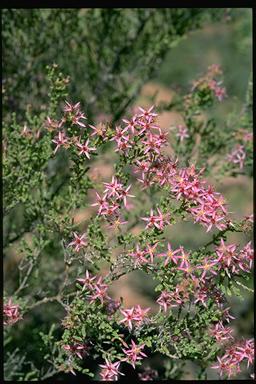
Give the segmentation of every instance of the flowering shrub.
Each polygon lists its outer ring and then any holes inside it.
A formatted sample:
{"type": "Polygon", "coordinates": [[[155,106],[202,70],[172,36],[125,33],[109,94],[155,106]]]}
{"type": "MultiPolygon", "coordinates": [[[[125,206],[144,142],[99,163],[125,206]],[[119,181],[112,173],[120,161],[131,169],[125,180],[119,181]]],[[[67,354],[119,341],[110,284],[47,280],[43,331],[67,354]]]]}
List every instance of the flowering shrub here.
{"type": "MultiPolygon", "coordinates": [[[[5,212],[9,213],[15,205],[22,203],[31,234],[30,242],[24,239],[18,244],[23,255],[20,264],[19,285],[10,298],[6,296],[4,307],[4,321],[6,336],[12,337],[12,327],[26,322],[30,312],[42,305],[55,302],[63,308],[62,326],[40,334],[43,344],[42,351],[46,364],[40,370],[34,366],[26,377],[46,378],[63,372],[75,375],[80,373],[103,380],[116,380],[125,374],[123,370],[127,365],[138,372],[140,380],[147,380],[182,377],[182,360],[196,361],[201,367],[200,377],[204,377],[207,367],[217,370],[221,378],[234,377],[244,368],[248,369],[253,362],[254,348],[253,340],[246,340],[235,334],[231,325],[234,317],[230,312],[227,295],[234,294],[239,296],[241,287],[240,276],[247,280],[253,265],[253,251],[251,241],[240,246],[227,240],[227,234],[234,232],[251,232],[253,219],[252,215],[239,221],[234,220],[225,199],[206,179],[216,171],[208,160],[219,150],[218,173],[224,176],[244,172],[250,173],[252,151],[250,110],[244,108],[240,128],[233,134],[223,131],[213,143],[210,132],[215,127],[213,120],[199,119],[201,111],[214,103],[223,101],[227,95],[218,78],[221,73],[219,66],[211,66],[205,75],[194,82],[190,92],[178,100],[185,123],[169,130],[160,129],[156,107],[138,108],[133,115],[121,119],[118,126],[107,122],[96,125],[90,124],[79,102],[65,101],[59,115],[58,105],[66,91],[66,80],[55,65],[49,68],[49,78],[52,84],[50,99],[49,116],[32,117],[28,112],[26,124],[21,129],[14,114],[10,130],[5,138],[4,161],[5,212]],[[125,307],[122,299],[114,300],[108,291],[114,281],[133,270],[141,270],[158,283],[155,288],[158,311],[136,305],[130,308],[125,307]],[[211,234],[212,239],[197,250],[185,249],[182,244],[176,249],[166,235],[166,228],[187,220],[201,225],[201,230],[211,234]],[[112,143],[117,157],[114,173],[109,181],[103,183],[93,182],[87,174],[96,157],[112,143]],[[86,206],[85,196],[89,190],[93,191],[93,198],[89,205],[95,208],[86,225],[74,223],[72,210],[86,206]],[[169,358],[172,373],[156,371],[148,366],[140,368],[142,363],[157,353],[169,358]],[[42,259],[53,248],[53,260],[46,266],[42,259]],[[129,230],[139,222],[144,228],[136,235],[129,230]],[[193,160],[196,134],[200,136],[200,143],[197,147],[197,159],[193,160]],[[49,275],[52,268],[52,282],[44,280],[44,271],[49,275]],[[148,209],[142,203],[142,196],[146,196],[150,204],[148,209]],[[63,257],[61,269],[57,271],[55,262],[63,257]],[[40,279],[40,289],[36,288],[35,279],[40,279]],[[101,273],[102,264],[107,266],[107,272],[101,273]],[[116,258],[111,255],[115,247],[118,251],[116,258]],[[61,91],[57,93],[56,83],[61,84],[61,91]],[[237,148],[229,154],[230,145],[237,148]],[[167,147],[172,150],[171,154],[166,154],[167,147]]],[[[15,359],[15,351],[6,358],[10,366],[15,359]]]]}

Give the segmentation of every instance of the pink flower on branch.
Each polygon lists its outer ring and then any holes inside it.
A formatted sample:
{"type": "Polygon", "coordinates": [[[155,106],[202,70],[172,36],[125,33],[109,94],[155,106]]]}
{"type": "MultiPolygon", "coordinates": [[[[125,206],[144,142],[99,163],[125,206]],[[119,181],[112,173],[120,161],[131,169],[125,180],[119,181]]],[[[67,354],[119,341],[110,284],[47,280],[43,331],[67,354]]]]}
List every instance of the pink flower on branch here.
{"type": "Polygon", "coordinates": [[[88,270],[86,270],[85,274],[85,278],[77,278],[76,280],[85,287],[88,287],[89,289],[93,289],[95,283],[94,281],[96,278],[96,276],[90,276],[90,274],[88,270]]]}
{"type": "Polygon", "coordinates": [[[74,236],[74,240],[68,244],[68,247],[74,247],[75,251],[78,252],[80,251],[80,249],[87,245],[86,241],[84,241],[84,239],[86,235],[86,233],[83,234],[79,236],[78,234],[74,232],[73,234],[74,236]]]}
{"type": "Polygon", "coordinates": [[[100,373],[101,379],[104,381],[114,381],[118,380],[118,374],[125,375],[118,370],[121,362],[119,361],[113,363],[106,359],[105,360],[105,364],[101,364],[98,366],[102,368],[102,369],[100,373]]]}
{"type": "Polygon", "coordinates": [[[79,150],[79,155],[85,155],[89,160],[90,158],[90,152],[95,151],[96,151],[96,148],[92,147],[89,147],[89,139],[86,139],[88,140],[84,143],[83,144],[79,143],[76,144],[79,150]]]}
{"type": "Polygon", "coordinates": [[[143,351],[142,353],[143,348],[144,350],[145,344],[137,345],[132,339],[130,349],[123,349],[123,351],[127,357],[123,360],[131,364],[135,370],[135,365],[136,361],[142,360],[144,357],[148,357],[147,356],[143,351]]]}
{"type": "Polygon", "coordinates": [[[54,151],[54,154],[56,154],[57,150],[62,146],[66,146],[68,142],[68,139],[66,137],[64,132],[60,132],[59,131],[58,136],[54,137],[56,138],[51,141],[56,144],[56,147],[54,151]]]}
{"type": "Polygon", "coordinates": [[[160,230],[163,230],[164,226],[170,224],[170,223],[168,220],[168,218],[169,214],[165,214],[165,215],[161,212],[159,208],[157,208],[158,214],[158,216],[153,214],[153,209],[151,209],[150,213],[150,217],[141,217],[141,219],[147,222],[146,230],[148,228],[150,228],[155,227],[160,230]]]}
{"type": "Polygon", "coordinates": [[[164,267],[165,265],[166,267],[168,263],[171,262],[175,264],[177,264],[178,260],[178,256],[176,255],[180,254],[181,250],[180,248],[179,248],[174,251],[172,248],[170,243],[168,243],[167,246],[167,251],[158,255],[158,256],[163,257],[161,256],[165,257],[164,267]]]}
{"type": "Polygon", "coordinates": [[[11,299],[10,297],[7,303],[8,304],[4,304],[3,312],[4,318],[4,325],[12,325],[22,318],[21,314],[20,313],[20,308],[18,304],[14,304],[12,301],[12,297],[11,299]]]}
{"type": "Polygon", "coordinates": [[[136,305],[136,306],[129,309],[123,309],[125,310],[120,309],[120,311],[124,317],[121,321],[119,321],[120,324],[125,323],[131,331],[134,325],[136,326],[141,325],[141,324],[144,320],[146,316],[146,315],[151,308],[142,309],[140,306],[141,305],[136,305]]]}
{"type": "Polygon", "coordinates": [[[88,345],[79,343],[76,343],[71,345],[69,344],[63,345],[63,349],[66,351],[72,353],[70,354],[74,354],[81,359],[83,359],[88,352],[88,345]]]}

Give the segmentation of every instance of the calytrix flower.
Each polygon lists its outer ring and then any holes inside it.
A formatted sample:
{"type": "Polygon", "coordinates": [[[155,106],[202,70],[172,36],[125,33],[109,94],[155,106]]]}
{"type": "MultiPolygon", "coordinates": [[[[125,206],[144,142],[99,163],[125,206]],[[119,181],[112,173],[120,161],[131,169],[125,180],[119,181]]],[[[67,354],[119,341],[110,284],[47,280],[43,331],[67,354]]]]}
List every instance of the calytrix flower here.
{"type": "Polygon", "coordinates": [[[83,234],[79,236],[76,232],[73,233],[74,237],[74,240],[68,244],[68,247],[73,246],[76,252],[79,252],[81,248],[83,248],[87,244],[83,239],[85,238],[86,234],[86,233],[83,234]]]}
{"type": "Polygon", "coordinates": [[[96,151],[96,148],[92,147],[89,147],[89,139],[86,139],[88,140],[84,143],[83,144],[79,143],[76,144],[78,148],[80,151],[79,150],[79,155],[85,155],[89,160],[90,158],[90,152],[95,151],[96,151]]]}
{"type": "Polygon", "coordinates": [[[143,348],[144,350],[145,344],[137,345],[136,344],[132,339],[130,349],[122,349],[126,356],[127,356],[124,360],[131,364],[135,370],[135,365],[136,361],[142,360],[145,356],[146,357],[148,356],[143,352],[142,351],[143,348]]]}
{"type": "Polygon", "coordinates": [[[18,304],[14,304],[12,301],[12,297],[11,299],[10,297],[7,303],[8,304],[4,304],[3,312],[4,318],[4,325],[12,325],[22,318],[21,314],[20,313],[20,307],[18,304]]]}
{"type": "Polygon", "coordinates": [[[114,381],[118,380],[118,374],[125,375],[118,370],[121,362],[119,361],[113,363],[106,359],[105,360],[105,364],[101,364],[98,366],[102,368],[100,375],[102,380],[105,381],[114,381]]]}

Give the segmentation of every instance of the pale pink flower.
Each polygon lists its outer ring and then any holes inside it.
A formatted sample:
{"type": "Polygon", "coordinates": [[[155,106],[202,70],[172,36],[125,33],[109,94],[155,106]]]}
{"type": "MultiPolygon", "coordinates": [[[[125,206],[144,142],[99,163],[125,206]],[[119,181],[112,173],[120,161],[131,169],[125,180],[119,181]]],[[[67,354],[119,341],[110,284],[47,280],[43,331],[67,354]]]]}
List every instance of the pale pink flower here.
{"type": "Polygon", "coordinates": [[[88,270],[86,270],[85,274],[85,278],[77,278],[76,280],[84,286],[86,286],[90,289],[93,289],[95,282],[93,284],[93,282],[96,278],[96,276],[90,276],[90,274],[88,270]]]}
{"type": "Polygon", "coordinates": [[[129,185],[126,189],[123,187],[119,189],[118,193],[119,197],[118,198],[122,200],[123,200],[124,206],[127,207],[127,197],[135,197],[135,196],[128,193],[131,187],[131,185],[129,185]]]}
{"type": "Polygon", "coordinates": [[[147,110],[146,110],[140,107],[138,107],[139,109],[142,113],[139,116],[138,114],[138,118],[142,117],[146,119],[147,120],[149,120],[153,118],[153,119],[157,116],[159,116],[156,113],[152,112],[154,108],[154,105],[153,105],[147,110]]]}
{"type": "Polygon", "coordinates": [[[93,290],[91,295],[89,295],[90,300],[90,304],[98,299],[100,300],[101,304],[103,304],[105,299],[109,299],[109,296],[107,295],[108,285],[103,283],[102,282],[102,278],[100,275],[99,279],[95,283],[93,287],[93,290]]]}
{"type": "Polygon", "coordinates": [[[84,143],[83,144],[79,143],[76,144],[78,148],[80,151],[79,150],[79,155],[85,155],[89,160],[90,158],[90,152],[95,151],[96,151],[96,148],[92,147],[89,147],[89,139],[86,139],[88,140],[84,143]]]}
{"type": "Polygon", "coordinates": [[[68,244],[68,247],[73,246],[76,252],[79,252],[81,248],[82,248],[87,245],[86,241],[82,240],[85,238],[86,234],[86,233],[83,234],[79,236],[78,234],[74,232],[73,234],[74,236],[74,240],[68,244]]]}
{"type": "Polygon", "coordinates": [[[105,360],[105,364],[101,364],[98,366],[102,368],[100,375],[102,380],[105,381],[114,381],[118,380],[118,374],[125,375],[118,370],[121,362],[119,361],[113,363],[106,359],[105,360]]]}
{"type": "Polygon", "coordinates": [[[227,155],[227,157],[228,161],[233,163],[234,164],[239,164],[240,169],[242,169],[244,166],[244,162],[246,157],[246,153],[243,145],[237,145],[231,152],[231,153],[227,155]]]}
{"type": "Polygon", "coordinates": [[[136,311],[134,307],[133,307],[129,309],[123,309],[125,310],[120,309],[120,311],[124,317],[121,321],[119,321],[120,324],[125,323],[128,327],[131,330],[133,327],[133,322],[135,321],[139,321],[141,320],[139,316],[138,318],[138,313],[136,313],[136,311]]]}
{"type": "Polygon", "coordinates": [[[184,139],[189,137],[188,131],[187,127],[182,125],[178,125],[177,127],[178,131],[176,135],[180,140],[182,142],[184,139]]]}
{"type": "Polygon", "coordinates": [[[123,129],[119,126],[117,126],[115,130],[116,132],[114,136],[109,140],[112,141],[116,141],[117,145],[118,143],[123,141],[124,142],[129,140],[129,136],[127,136],[126,137],[125,132],[127,132],[128,128],[129,127],[127,127],[123,129]]]}
{"type": "Polygon", "coordinates": [[[64,112],[69,113],[77,113],[79,111],[80,107],[80,102],[77,103],[73,105],[70,103],[66,101],[65,102],[66,105],[64,105],[64,112]]]}
{"type": "Polygon", "coordinates": [[[106,197],[107,195],[105,194],[102,198],[96,191],[95,194],[96,192],[96,197],[97,201],[94,203],[90,205],[93,206],[99,206],[98,213],[101,214],[102,210],[106,207],[108,203],[107,204],[106,197]]]}
{"type": "Polygon", "coordinates": [[[95,126],[91,125],[89,125],[90,129],[91,127],[93,131],[91,134],[91,136],[96,136],[94,135],[101,137],[103,139],[107,138],[106,137],[106,133],[107,129],[105,125],[102,123],[100,123],[95,126]]]}
{"type": "Polygon", "coordinates": [[[171,293],[167,291],[163,291],[157,300],[157,303],[161,306],[159,307],[163,307],[165,313],[167,310],[170,306],[172,301],[172,297],[171,293]]]}
{"type": "Polygon", "coordinates": [[[135,117],[134,115],[130,121],[126,119],[123,119],[122,121],[127,124],[125,128],[130,129],[133,134],[135,133],[135,129],[136,129],[138,125],[137,117],[135,114],[135,117]]]}
{"type": "Polygon", "coordinates": [[[104,191],[105,192],[107,197],[111,197],[114,196],[119,197],[119,193],[123,186],[115,177],[116,176],[112,176],[112,179],[110,183],[106,183],[106,182],[103,183],[106,187],[104,191]]]}
{"type": "Polygon", "coordinates": [[[56,138],[51,141],[56,144],[56,149],[55,147],[54,154],[55,154],[60,147],[63,146],[68,143],[68,139],[66,137],[64,132],[60,132],[59,131],[58,136],[54,137],[56,138]]]}
{"type": "Polygon", "coordinates": [[[7,304],[4,304],[3,312],[4,318],[4,325],[12,325],[22,318],[21,314],[20,313],[20,308],[19,304],[15,304],[12,302],[12,298],[9,298],[7,304]]]}
{"type": "Polygon", "coordinates": [[[150,217],[141,217],[141,219],[147,222],[146,230],[147,228],[151,228],[155,226],[157,229],[161,230],[163,229],[165,225],[170,224],[168,220],[167,215],[162,214],[162,213],[158,207],[157,210],[159,215],[154,215],[153,210],[152,208],[150,211],[150,217]]]}
{"type": "Polygon", "coordinates": [[[82,127],[85,127],[85,124],[80,121],[82,119],[87,119],[85,115],[83,113],[79,112],[74,116],[72,118],[72,124],[78,125],[82,127]]]}

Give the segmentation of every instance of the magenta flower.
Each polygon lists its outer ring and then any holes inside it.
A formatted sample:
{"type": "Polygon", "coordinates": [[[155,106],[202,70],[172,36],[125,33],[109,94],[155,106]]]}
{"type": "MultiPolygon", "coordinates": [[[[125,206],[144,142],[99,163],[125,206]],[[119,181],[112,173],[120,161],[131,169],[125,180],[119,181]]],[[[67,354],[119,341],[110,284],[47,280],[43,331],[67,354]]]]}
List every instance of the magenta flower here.
{"type": "Polygon", "coordinates": [[[85,278],[77,278],[76,280],[80,283],[85,287],[88,287],[89,289],[93,289],[95,283],[92,282],[96,279],[96,276],[90,276],[90,274],[88,270],[86,270],[85,274],[85,278]]]}
{"type": "Polygon", "coordinates": [[[21,314],[20,313],[20,308],[18,304],[14,304],[12,301],[12,297],[11,299],[10,297],[7,303],[8,304],[4,304],[3,312],[4,318],[4,325],[12,325],[22,318],[21,314]]]}
{"type": "Polygon", "coordinates": [[[179,248],[174,251],[172,248],[170,243],[167,244],[168,249],[167,251],[158,255],[159,256],[161,257],[162,256],[166,258],[164,264],[165,267],[169,262],[174,262],[172,263],[177,264],[178,260],[178,256],[175,256],[181,252],[181,249],[179,248]]]}
{"type": "Polygon", "coordinates": [[[120,324],[125,323],[128,327],[131,330],[133,327],[133,322],[135,321],[141,322],[142,318],[141,317],[141,311],[140,311],[134,307],[133,307],[129,309],[123,309],[125,310],[120,309],[120,311],[124,316],[124,318],[120,321],[119,322],[120,324]]]}
{"type": "Polygon", "coordinates": [[[141,265],[144,264],[148,263],[148,261],[145,256],[146,256],[146,254],[145,250],[140,250],[138,243],[136,246],[136,250],[128,254],[130,256],[134,258],[134,262],[136,267],[141,265]]]}
{"type": "Polygon", "coordinates": [[[211,261],[206,258],[203,261],[202,265],[197,265],[197,269],[202,269],[203,271],[201,277],[203,280],[207,272],[209,272],[215,275],[217,275],[217,273],[212,267],[216,265],[217,261],[211,261]]]}
{"type": "Polygon", "coordinates": [[[105,360],[105,364],[102,364],[98,366],[102,368],[100,375],[102,380],[105,381],[114,381],[118,380],[118,374],[125,375],[119,371],[118,370],[121,362],[120,361],[113,363],[106,359],[105,360]]]}
{"type": "Polygon", "coordinates": [[[74,236],[74,240],[68,244],[68,247],[73,246],[76,252],[79,252],[81,248],[83,248],[87,244],[83,239],[85,238],[86,234],[85,232],[84,234],[79,236],[78,234],[74,232],[73,234],[74,236]]]}
{"type": "Polygon", "coordinates": [[[126,356],[127,356],[124,360],[131,364],[135,370],[135,365],[136,361],[142,360],[145,356],[146,357],[148,356],[143,352],[142,351],[143,348],[144,350],[145,344],[140,345],[136,345],[136,344],[132,339],[131,342],[131,348],[126,350],[124,349],[122,349],[126,356]]]}
{"type": "Polygon", "coordinates": [[[153,210],[152,208],[150,212],[150,217],[142,217],[141,219],[148,222],[147,223],[146,229],[154,227],[154,226],[160,230],[162,230],[163,229],[165,225],[170,224],[166,216],[168,215],[163,215],[159,208],[157,208],[159,216],[154,215],[153,210]]]}
{"type": "Polygon", "coordinates": [[[87,140],[84,144],[78,143],[76,144],[79,150],[80,150],[79,155],[85,155],[89,160],[90,158],[90,152],[95,151],[96,151],[96,148],[92,147],[89,147],[89,139],[87,139],[87,140]]]}

